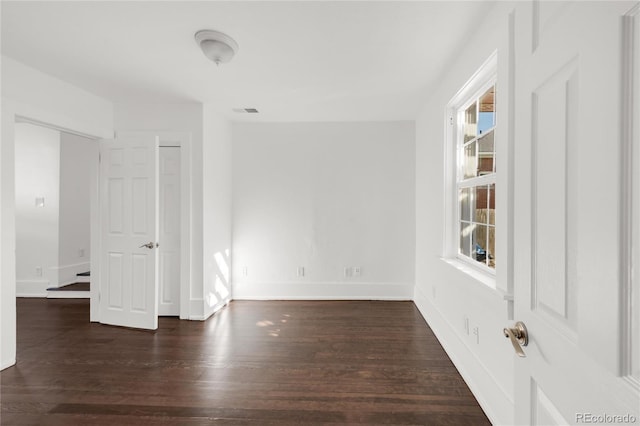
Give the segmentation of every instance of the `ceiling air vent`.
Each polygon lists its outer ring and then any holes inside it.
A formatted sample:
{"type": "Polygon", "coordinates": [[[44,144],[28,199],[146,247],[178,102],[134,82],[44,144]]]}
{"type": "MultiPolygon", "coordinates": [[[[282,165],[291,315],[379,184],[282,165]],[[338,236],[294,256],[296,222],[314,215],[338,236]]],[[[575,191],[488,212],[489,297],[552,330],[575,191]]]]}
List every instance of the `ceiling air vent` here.
{"type": "Polygon", "coordinates": [[[258,113],[259,111],[255,108],[234,108],[233,111],[237,113],[258,113]]]}

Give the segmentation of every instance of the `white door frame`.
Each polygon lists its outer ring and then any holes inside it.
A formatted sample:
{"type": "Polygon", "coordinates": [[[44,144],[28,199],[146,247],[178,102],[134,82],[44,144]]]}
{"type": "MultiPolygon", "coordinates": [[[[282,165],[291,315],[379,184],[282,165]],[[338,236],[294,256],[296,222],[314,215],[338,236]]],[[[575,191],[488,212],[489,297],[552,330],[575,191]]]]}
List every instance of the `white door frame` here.
{"type": "MultiPolygon", "coordinates": [[[[181,145],[181,164],[180,185],[181,193],[180,198],[181,244],[180,277],[180,319],[190,319],[190,314],[189,310],[190,306],[189,301],[191,278],[191,232],[191,172],[191,133],[187,132],[149,131],[116,132],[116,138],[120,135],[153,134],[159,137],[159,145],[181,145]]],[[[92,282],[98,284],[91,286],[90,300],[91,298],[90,322],[100,322],[99,290],[101,285],[99,280],[100,256],[91,256],[92,282]],[[96,271],[96,279],[94,282],[94,267],[96,271]]],[[[100,226],[100,200],[97,196],[96,213],[91,215],[92,230],[91,235],[92,253],[100,253],[102,249],[100,226]]],[[[95,183],[92,180],[92,186],[99,195],[98,187],[100,178],[98,163],[96,163],[95,183]]]]}
{"type": "MultiPolygon", "coordinates": [[[[164,275],[166,270],[162,269],[164,265],[163,254],[169,245],[163,240],[164,236],[164,227],[162,223],[163,218],[166,218],[167,213],[163,212],[163,208],[178,208],[179,230],[179,240],[176,248],[174,240],[174,248],[178,250],[182,249],[182,226],[181,217],[184,209],[181,194],[181,182],[179,181],[178,198],[173,197],[171,205],[178,201],[179,206],[167,206],[165,197],[162,188],[166,183],[163,177],[163,159],[168,155],[178,155],[178,167],[181,166],[182,158],[182,144],[180,140],[175,141],[163,141],[159,143],[159,155],[160,163],[158,167],[160,191],[159,198],[160,213],[159,218],[160,222],[158,228],[159,230],[158,239],[164,242],[159,248],[159,261],[158,314],[160,316],[175,315],[176,311],[179,316],[181,306],[180,301],[182,298],[180,294],[180,283],[182,279],[182,268],[179,260],[178,264],[179,272],[177,287],[175,281],[169,287],[174,296],[177,291],[178,304],[176,307],[174,298],[173,307],[170,314],[167,314],[167,307],[162,305],[162,294],[167,290],[167,284],[172,282],[164,275]]],[[[181,178],[182,172],[180,168],[177,179],[181,178]]]]}
{"type": "Polygon", "coordinates": [[[188,132],[158,132],[160,146],[176,144],[180,145],[180,219],[181,225],[180,248],[181,252],[180,263],[180,319],[191,319],[190,307],[191,269],[191,216],[192,194],[191,189],[192,178],[191,151],[192,135],[188,132]]]}

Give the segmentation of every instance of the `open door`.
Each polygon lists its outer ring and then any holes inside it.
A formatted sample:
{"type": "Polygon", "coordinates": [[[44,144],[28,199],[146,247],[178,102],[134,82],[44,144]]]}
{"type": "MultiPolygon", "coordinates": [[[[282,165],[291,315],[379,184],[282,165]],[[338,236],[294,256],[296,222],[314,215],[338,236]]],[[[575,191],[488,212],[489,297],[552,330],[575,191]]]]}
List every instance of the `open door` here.
{"type": "Polygon", "coordinates": [[[515,419],[517,424],[554,425],[590,423],[613,424],[635,423],[640,419],[638,382],[627,362],[633,351],[626,330],[632,325],[626,290],[623,242],[625,233],[621,211],[624,207],[621,184],[623,158],[621,125],[624,121],[622,70],[622,30],[624,17],[638,2],[534,2],[519,3],[516,9],[516,95],[515,190],[514,315],[527,329],[513,325],[506,329],[520,357],[515,355],[515,419]]]}
{"type": "Polygon", "coordinates": [[[158,243],[158,159],[159,153],[157,137],[143,134],[124,135],[113,140],[102,140],[100,146],[101,251],[100,284],[100,323],[148,329],[157,329],[158,319],[158,243]]]}

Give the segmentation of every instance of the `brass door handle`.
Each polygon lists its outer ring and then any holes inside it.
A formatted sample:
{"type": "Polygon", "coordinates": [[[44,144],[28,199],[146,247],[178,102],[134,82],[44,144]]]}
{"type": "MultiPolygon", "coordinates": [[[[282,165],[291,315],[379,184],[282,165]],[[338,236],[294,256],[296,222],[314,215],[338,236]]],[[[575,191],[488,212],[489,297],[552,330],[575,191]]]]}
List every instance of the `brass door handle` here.
{"type": "Polygon", "coordinates": [[[159,245],[159,243],[149,242],[149,243],[141,245],[139,248],[143,248],[145,247],[149,249],[153,249],[154,247],[158,247],[159,245]]]}
{"type": "Polygon", "coordinates": [[[505,337],[509,338],[513,346],[516,353],[519,357],[526,357],[526,355],[522,348],[524,346],[528,346],[528,332],[526,327],[522,321],[518,321],[514,327],[508,328],[504,328],[503,331],[505,337]]]}

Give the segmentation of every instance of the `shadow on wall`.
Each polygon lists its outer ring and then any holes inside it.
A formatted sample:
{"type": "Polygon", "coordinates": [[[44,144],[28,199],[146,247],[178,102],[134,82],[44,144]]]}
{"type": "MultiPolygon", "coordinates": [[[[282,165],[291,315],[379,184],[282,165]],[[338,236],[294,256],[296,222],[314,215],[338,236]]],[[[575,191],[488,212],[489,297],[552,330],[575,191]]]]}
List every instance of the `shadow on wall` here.
{"type": "Polygon", "coordinates": [[[208,307],[213,308],[222,303],[226,303],[229,300],[231,292],[230,275],[230,249],[224,249],[226,250],[215,253],[209,263],[213,270],[215,277],[213,282],[213,286],[209,286],[205,299],[208,307]]]}

